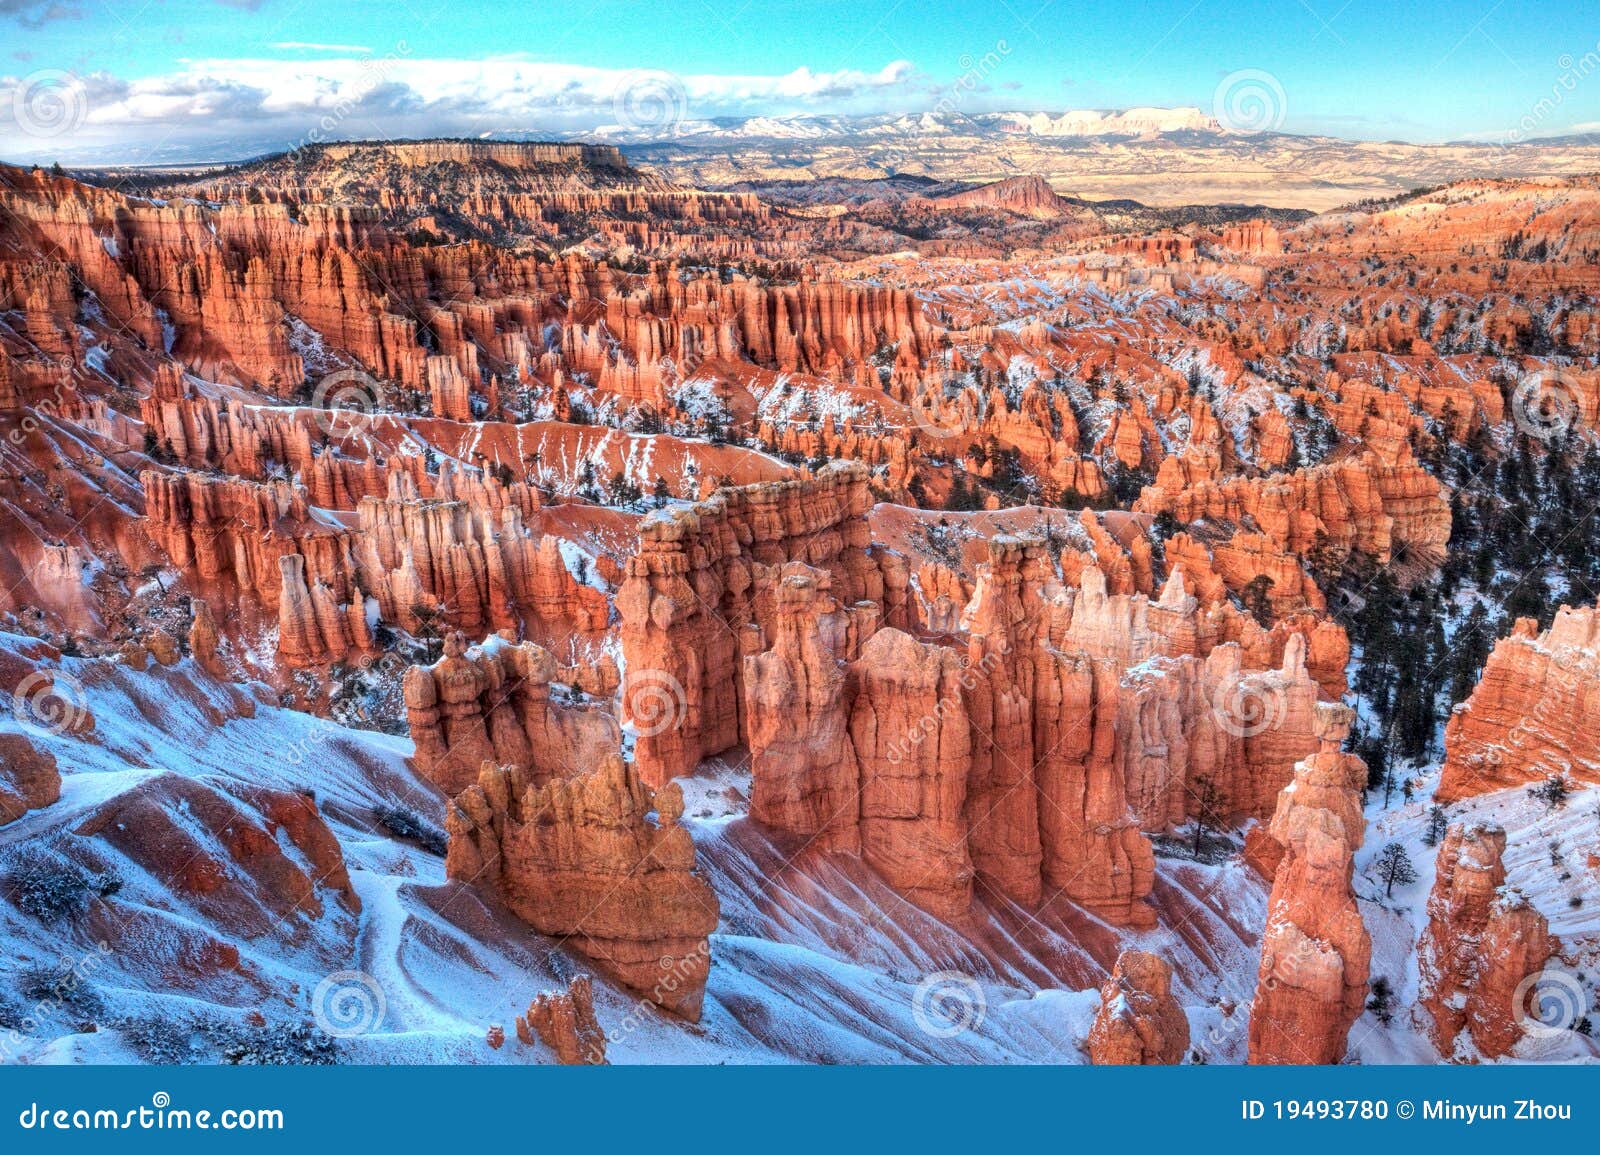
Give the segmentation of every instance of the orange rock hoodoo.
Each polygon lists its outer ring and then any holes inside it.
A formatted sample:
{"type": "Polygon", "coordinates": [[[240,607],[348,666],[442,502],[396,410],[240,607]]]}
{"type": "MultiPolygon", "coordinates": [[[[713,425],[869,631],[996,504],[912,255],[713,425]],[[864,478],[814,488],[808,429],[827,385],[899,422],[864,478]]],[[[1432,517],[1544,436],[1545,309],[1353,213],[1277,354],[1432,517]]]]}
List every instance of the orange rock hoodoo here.
{"type": "Polygon", "coordinates": [[[554,538],[528,530],[520,506],[486,499],[483,483],[445,468],[430,487],[435,496],[423,499],[408,472],[391,473],[387,497],[362,497],[354,519],[311,507],[304,491],[285,481],[261,483],[191,473],[142,475],[148,499],[146,526],[152,538],[209,593],[246,610],[276,606],[280,656],[293,664],[322,664],[372,649],[372,617],[415,631],[419,612],[437,608],[440,621],[475,634],[504,629],[524,629],[541,635],[603,631],[610,613],[604,593],[574,579],[554,538]]]}
{"type": "Polygon", "coordinates": [[[591,979],[586,975],[578,975],[571,980],[566,991],[542,993],[535,998],[524,1015],[516,1020],[516,1031],[519,1041],[530,1047],[537,1039],[553,1050],[562,1065],[606,1065],[606,1036],[594,1011],[591,979]]]}
{"type": "Polygon", "coordinates": [[[1389,461],[1373,450],[1340,461],[1261,478],[1197,479],[1185,469],[1185,460],[1171,456],[1164,461],[1154,484],[1142,493],[1137,507],[1153,513],[1170,512],[1184,524],[1198,520],[1251,524],[1280,548],[1304,557],[1314,551],[1320,533],[1336,552],[1359,551],[1387,563],[1402,546],[1423,560],[1442,560],[1450,529],[1450,516],[1443,486],[1429,475],[1402,444],[1389,461]]]}
{"type": "Polygon", "coordinates": [[[1324,738],[1333,747],[1314,754],[1295,768],[1294,781],[1281,792],[1269,832],[1283,849],[1274,877],[1249,1028],[1249,1062],[1276,1064],[1326,1064],[1338,1062],[1345,1053],[1349,1030],[1361,1013],[1367,997],[1371,944],[1352,890],[1353,858],[1363,839],[1361,796],[1367,770],[1359,758],[1337,752],[1338,728],[1349,729],[1350,710],[1332,706],[1324,712],[1343,716],[1325,723],[1324,738]]]}
{"type": "MultiPolygon", "coordinates": [[[[515,768],[535,784],[572,776],[601,761],[620,747],[620,732],[612,715],[599,708],[563,705],[551,699],[552,683],[573,680],[574,672],[561,670],[549,652],[534,643],[513,644],[496,635],[471,650],[460,632],[447,635],[442,660],[430,667],[410,667],[404,678],[404,693],[417,770],[451,796],[475,783],[485,765],[515,768]]],[[[614,668],[609,685],[596,688],[615,690],[614,668]]]]}
{"type": "Polygon", "coordinates": [[[869,601],[845,610],[832,594],[833,577],[795,562],[782,569],[768,650],[759,624],[745,628],[742,710],[733,716],[751,753],[753,818],[811,839],[816,849],[857,853],[914,901],[948,918],[968,909],[976,877],[1017,902],[1037,903],[1048,885],[1115,922],[1150,925],[1154,861],[1144,830],[1163,830],[1190,817],[1203,778],[1223,812],[1262,814],[1298,759],[1318,748],[1317,687],[1304,668],[1304,637],[1290,634],[1281,670],[1245,670],[1239,645],[1224,642],[1175,574],[1156,603],[1140,595],[1109,595],[1099,569],[1085,568],[1078,589],[1061,586],[1041,541],[1001,536],[990,540],[991,555],[961,622],[964,647],[922,641],[895,627],[878,628],[878,606],[869,601]]]}
{"type": "Polygon", "coordinates": [[[693,507],[663,511],[641,523],[638,553],[629,559],[617,597],[625,672],[623,688],[624,718],[638,729],[635,759],[644,780],[658,784],[692,770],[702,758],[728,750],[742,741],[740,648],[773,633],[777,568],[797,559],[831,573],[836,595],[846,602],[869,601],[883,608],[888,599],[864,514],[870,506],[866,469],[854,463],[838,463],[823,470],[816,480],[726,488],[693,507]],[[744,633],[753,624],[760,635],[744,633]]]}
{"type": "Polygon", "coordinates": [[[1273,579],[1268,595],[1275,615],[1306,608],[1323,609],[1322,594],[1302,569],[1300,559],[1317,555],[1324,564],[1334,564],[1355,551],[1386,564],[1403,551],[1410,562],[1436,563],[1443,559],[1452,524],[1446,492],[1402,443],[1386,456],[1373,449],[1340,461],[1258,478],[1216,477],[1214,460],[1168,457],[1162,463],[1154,485],[1146,487],[1135,507],[1152,513],[1168,513],[1184,524],[1201,521],[1236,527],[1230,539],[1212,546],[1212,566],[1235,593],[1260,575],[1273,579]]]}
{"type": "Polygon", "coordinates": [[[1496,826],[1454,823],[1439,846],[1436,879],[1428,901],[1429,923],[1418,946],[1422,1006],[1431,1017],[1433,1038],[1442,1056],[1461,1056],[1464,1029],[1477,1055],[1495,1059],[1508,1053],[1523,1034],[1525,980],[1541,972],[1556,948],[1545,918],[1524,899],[1505,889],[1506,872],[1502,860],[1506,844],[1506,831],[1496,826]]]}
{"type": "Polygon", "coordinates": [[[1101,989],[1101,1002],[1086,1043],[1091,1062],[1097,1065],[1151,1065],[1180,1063],[1190,1042],[1190,1029],[1186,1013],[1173,995],[1171,970],[1161,958],[1143,951],[1125,950],[1118,957],[1110,977],[1101,989]]]}
{"type": "Polygon", "coordinates": [[[531,774],[519,768],[485,766],[477,782],[454,797],[446,822],[450,840],[446,869],[452,879],[494,887],[514,913],[542,933],[570,941],[630,990],[687,1019],[698,1020],[711,959],[708,937],[717,927],[718,899],[695,870],[695,849],[687,830],[679,824],[684,802],[676,783],[651,792],[629,765],[612,753],[591,772],[537,786],[531,774]]]}

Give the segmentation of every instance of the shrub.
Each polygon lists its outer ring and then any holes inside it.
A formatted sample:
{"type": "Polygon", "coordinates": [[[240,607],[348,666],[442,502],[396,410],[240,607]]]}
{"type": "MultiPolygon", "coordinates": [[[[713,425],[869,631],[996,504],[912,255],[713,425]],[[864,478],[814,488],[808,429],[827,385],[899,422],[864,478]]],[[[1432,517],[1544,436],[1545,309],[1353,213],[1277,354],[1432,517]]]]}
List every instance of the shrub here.
{"type": "Polygon", "coordinates": [[[12,900],[18,908],[45,923],[51,924],[86,912],[94,898],[109,897],[121,889],[122,879],[113,872],[93,876],[69,859],[54,854],[34,853],[14,865],[4,878],[12,900]]]}
{"type": "Polygon", "coordinates": [[[399,806],[386,806],[375,809],[374,815],[379,824],[395,836],[413,841],[427,851],[441,857],[446,855],[448,848],[448,838],[444,832],[426,821],[410,809],[399,806]]]}
{"type": "Polygon", "coordinates": [[[196,1061],[194,1042],[194,1024],[190,1021],[175,1021],[168,1019],[130,1019],[118,1023],[117,1027],[123,1039],[145,1062],[156,1065],[187,1065],[196,1061]]]}
{"type": "Polygon", "coordinates": [[[45,1013],[38,1017],[48,1017],[49,1008],[58,1007],[82,1020],[92,1020],[104,1012],[104,1001],[88,978],[79,975],[72,966],[37,964],[23,971],[19,976],[17,990],[22,999],[31,1004],[45,1008],[45,1013]]]}
{"type": "Polygon", "coordinates": [[[226,1065],[267,1066],[335,1065],[339,1061],[335,1040],[309,1023],[276,1023],[258,1027],[229,1024],[214,1024],[212,1040],[221,1050],[221,1061],[226,1065]]]}
{"type": "Polygon", "coordinates": [[[13,1031],[20,1031],[28,1016],[22,1005],[13,998],[0,992],[0,1030],[13,1031]]]}
{"type": "Polygon", "coordinates": [[[1561,775],[1557,774],[1546,778],[1543,782],[1528,789],[1529,795],[1546,803],[1549,808],[1555,809],[1564,805],[1571,793],[1570,783],[1561,775]]]}
{"type": "Polygon", "coordinates": [[[1387,1024],[1392,1021],[1394,996],[1392,988],[1386,977],[1380,975],[1372,981],[1367,1007],[1381,1023],[1387,1024]]]}

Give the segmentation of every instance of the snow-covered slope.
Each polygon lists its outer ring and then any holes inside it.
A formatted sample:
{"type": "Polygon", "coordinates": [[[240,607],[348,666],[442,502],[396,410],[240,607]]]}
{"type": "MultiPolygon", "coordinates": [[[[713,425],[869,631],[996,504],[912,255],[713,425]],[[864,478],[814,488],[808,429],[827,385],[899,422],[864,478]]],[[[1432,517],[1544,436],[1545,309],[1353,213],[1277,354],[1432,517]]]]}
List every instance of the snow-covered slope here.
{"type": "MultiPolygon", "coordinates": [[[[269,703],[267,690],[215,682],[190,661],[138,670],[119,660],[45,657],[32,640],[0,634],[0,670],[48,667],[63,702],[94,725],[79,737],[0,713],[0,732],[24,733],[62,769],[62,799],[0,829],[0,1058],[13,1062],[152,1061],[550,1062],[550,1052],[517,1044],[511,1026],[533,997],[591,969],[580,955],[534,933],[478,891],[447,881],[436,842],[445,800],[407,768],[408,740],[349,730],[269,703]],[[46,918],[16,888],[40,856],[89,881],[80,907],[46,918]],[[282,798],[310,798],[342,852],[342,870],[330,866],[282,798]],[[40,1001],[39,974],[77,973],[73,997],[40,1001]],[[404,811],[425,828],[422,837],[394,833],[393,813],[404,811]],[[313,881],[311,903],[285,898],[301,876],[313,881]],[[485,1038],[496,1024],[513,1038],[497,1050],[485,1038]]],[[[1236,857],[1215,865],[1158,857],[1156,931],[1119,932],[1059,898],[1032,912],[985,894],[961,924],[945,924],[905,902],[856,859],[804,851],[744,817],[748,774],[717,763],[686,783],[687,821],[723,910],[701,1022],[689,1027],[601,981],[594,991],[612,1062],[1080,1062],[1100,983],[1122,947],[1148,949],[1168,960],[1191,1023],[1191,1061],[1242,1062],[1268,888],[1236,857]]],[[[1432,875],[1432,853],[1421,845],[1427,806],[1422,802],[1373,813],[1356,883],[1374,942],[1374,971],[1391,979],[1401,1010],[1387,1026],[1366,1014],[1351,1033],[1353,1059],[1368,1062],[1437,1060],[1408,1007],[1416,998],[1415,944],[1432,875]],[[1363,871],[1389,840],[1407,845],[1422,877],[1387,900],[1363,871]]],[[[1472,800],[1451,817],[1495,819],[1510,831],[1509,879],[1538,905],[1564,943],[1563,964],[1591,974],[1600,968],[1600,878],[1590,860],[1600,822],[1600,790],[1587,790],[1556,811],[1516,790],[1472,800]],[[1554,842],[1567,868],[1549,870],[1554,842]]],[[[1519,1059],[1595,1058],[1590,1039],[1529,1040],[1519,1059]]]]}
{"type": "MultiPolygon", "coordinates": [[[[0,829],[0,877],[13,881],[41,849],[96,879],[117,876],[121,888],[53,921],[0,901],[0,995],[32,1022],[5,1048],[8,1061],[210,1061],[292,1054],[361,1062],[549,1062],[544,1048],[486,1045],[490,1026],[509,1027],[534,996],[589,968],[581,957],[535,934],[474,890],[446,881],[441,857],[385,828],[378,814],[400,808],[437,828],[445,800],[407,769],[408,741],[344,728],[267,703],[265,689],[217,684],[190,661],[140,671],[118,661],[64,657],[46,661],[71,709],[93,717],[92,733],[79,738],[0,715],[0,731],[23,732],[55,757],[64,777],[61,800],[0,829]],[[311,798],[341,848],[353,898],[260,808],[243,801],[258,787],[311,798]],[[286,906],[260,885],[260,862],[279,856],[315,880],[319,913],[286,906]],[[85,1006],[39,1007],[35,971],[68,964],[82,976],[85,1006]],[[216,798],[238,809],[219,828],[210,813],[216,798]],[[273,837],[275,849],[237,837],[257,827],[273,837]],[[110,807],[116,811],[107,829],[88,835],[110,807]]],[[[856,861],[794,854],[741,815],[749,779],[732,770],[692,781],[690,816],[702,863],[724,904],[702,1023],[689,1027],[600,982],[595,1003],[615,1062],[1079,1062],[1101,981],[1119,946],[1116,933],[1063,901],[1031,913],[1004,902],[982,904],[965,926],[949,927],[910,906],[856,861]]],[[[1263,917],[1264,889],[1240,867],[1181,864],[1163,870],[1157,891],[1170,928],[1139,937],[1174,962],[1178,988],[1214,1061],[1240,1057],[1244,1013],[1203,1037],[1222,1020],[1216,1004],[1248,997],[1231,977],[1254,973],[1252,929],[1263,917]]],[[[0,634],[0,659],[42,662],[29,640],[0,634]]]]}
{"type": "MultiPolygon", "coordinates": [[[[1427,924],[1426,904],[1436,873],[1436,850],[1424,843],[1431,797],[1438,780],[1436,767],[1422,779],[1414,801],[1385,810],[1374,804],[1369,810],[1365,845],[1357,856],[1355,886],[1363,917],[1373,940],[1372,976],[1386,976],[1394,989],[1396,1009],[1392,1021],[1384,1025],[1370,1011],[1351,1029],[1351,1061],[1367,1063],[1431,1063],[1441,1061],[1428,1035],[1429,1024],[1423,1011],[1414,1009],[1420,992],[1416,944],[1427,924]],[[1416,881],[1395,887],[1390,897],[1371,871],[1377,855],[1391,842],[1400,844],[1416,867],[1416,881]]],[[[1507,832],[1507,887],[1521,893],[1547,918],[1550,931],[1562,944],[1551,966],[1586,980],[1592,997],[1600,967],[1600,787],[1575,791],[1563,805],[1554,809],[1519,787],[1469,798],[1448,808],[1449,821],[1498,824],[1507,832]]],[[[1510,1061],[1547,1062],[1600,1062],[1600,1040],[1567,1030],[1530,1032],[1516,1047],[1510,1061]]],[[[1456,1057],[1475,1061],[1473,1053],[1456,1057]]]]}

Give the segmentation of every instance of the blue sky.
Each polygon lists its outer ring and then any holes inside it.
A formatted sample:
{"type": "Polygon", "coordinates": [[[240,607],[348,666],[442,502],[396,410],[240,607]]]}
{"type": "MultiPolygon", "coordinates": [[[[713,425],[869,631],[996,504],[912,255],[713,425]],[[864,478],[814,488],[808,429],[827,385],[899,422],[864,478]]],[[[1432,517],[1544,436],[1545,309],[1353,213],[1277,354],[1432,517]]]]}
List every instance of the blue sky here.
{"type": "Polygon", "coordinates": [[[687,117],[825,112],[914,111],[934,106],[976,62],[992,62],[959,99],[963,111],[1195,105],[1210,113],[1222,79],[1247,68],[1269,74],[1281,90],[1282,129],[1366,139],[1501,139],[1520,124],[1524,136],[1590,129],[1600,123],[1600,5],[1593,0],[1247,0],[1155,0],[1151,2],[888,0],[677,0],[668,4],[551,0],[474,7],[417,0],[0,0],[0,156],[33,149],[110,153],[136,147],[160,154],[294,140],[332,107],[338,116],[330,135],[506,131],[569,131],[613,121],[614,92],[635,70],[658,72],[687,117]],[[70,139],[15,133],[16,106],[52,93],[69,103],[70,139]]]}

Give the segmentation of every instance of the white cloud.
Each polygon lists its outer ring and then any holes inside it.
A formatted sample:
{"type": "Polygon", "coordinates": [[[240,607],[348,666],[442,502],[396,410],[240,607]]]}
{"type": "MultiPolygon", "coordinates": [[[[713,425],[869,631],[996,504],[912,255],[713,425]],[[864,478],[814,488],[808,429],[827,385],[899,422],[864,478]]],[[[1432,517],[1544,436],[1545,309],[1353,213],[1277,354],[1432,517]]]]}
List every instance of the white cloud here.
{"type": "MultiPolygon", "coordinates": [[[[620,122],[652,131],[689,119],[790,113],[871,111],[916,97],[919,80],[909,61],[893,61],[877,71],[796,69],[785,74],[674,74],[537,61],[516,54],[482,59],[419,59],[403,40],[386,52],[298,60],[246,58],[188,60],[177,72],[129,81],[102,72],[77,78],[86,112],[72,131],[45,140],[20,132],[9,108],[26,89],[27,77],[0,78],[0,157],[13,160],[53,159],[131,163],[235,157],[294,146],[308,139],[486,135],[492,133],[569,135],[620,122]]],[[[343,49],[339,46],[284,42],[274,47],[343,49]]]]}

